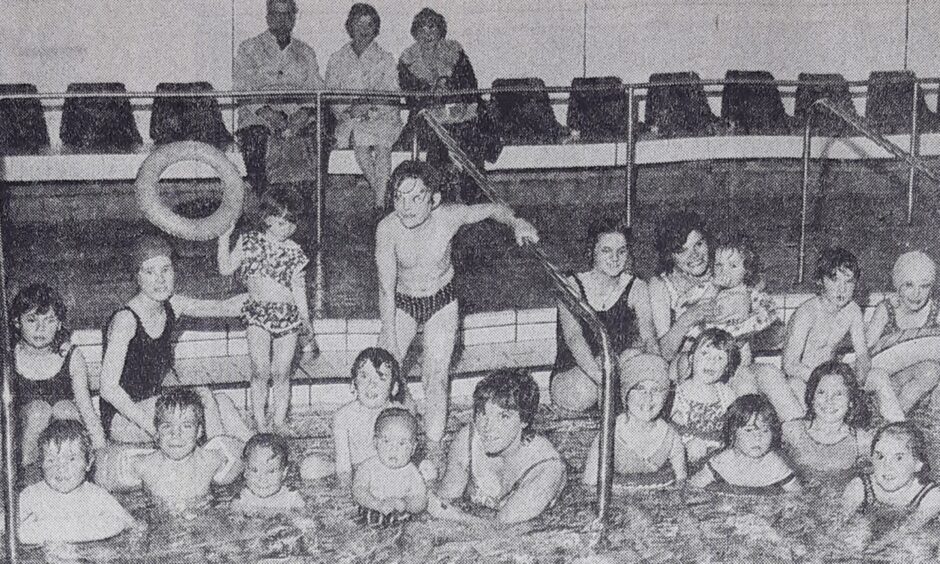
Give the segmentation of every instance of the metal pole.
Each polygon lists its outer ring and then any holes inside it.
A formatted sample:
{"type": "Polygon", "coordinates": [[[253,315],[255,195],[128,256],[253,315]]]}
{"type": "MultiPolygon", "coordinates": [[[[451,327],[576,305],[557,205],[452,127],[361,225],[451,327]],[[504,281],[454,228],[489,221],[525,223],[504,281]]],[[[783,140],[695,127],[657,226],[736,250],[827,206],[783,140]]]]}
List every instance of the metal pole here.
{"type": "Polygon", "coordinates": [[[316,130],[317,139],[316,143],[317,149],[316,200],[316,237],[315,276],[314,313],[317,318],[322,318],[324,314],[325,271],[323,258],[324,246],[325,189],[323,181],[323,116],[322,95],[319,91],[316,96],[317,125],[316,130]]]}
{"type": "Polygon", "coordinates": [[[813,109],[811,106],[807,113],[803,137],[803,171],[801,195],[800,229],[798,253],[798,267],[797,282],[802,284],[804,277],[806,246],[807,213],[808,201],[809,179],[809,173],[811,150],[811,131],[812,113],[813,109]]]}
{"type": "Polygon", "coordinates": [[[602,393],[601,402],[602,408],[599,451],[597,492],[598,504],[597,521],[602,525],[606,524],[609,516],[613,477],[614,437],[615,415],[614,411],[616,390],[616,374],[608,335],[603,330],[599,334],[601,340],[602,360],[602,393]]]}
{"type": "MultiPolygon", "coordinates": [[[[916,159],[919,152],[918,134],[919,118],[919,111],[918,104],[920,91],[919,84],[915,81],[913,87],[913,97],[911,115],[911,129],[909,149],[909,153],[916,159]]],[[[912,223],[912,216],[914,201],[914,192],[916,181],[916,174],[917,170],[916,166],[912,163],[909,169],[906,217],[908,225],[912,223]]]]}
{"type": "MultiPolygon", "coordinates": [[[[14,415],[14,400],[12,388],[13,369],[10,365],[10,355],[2,355],[2,398],[2,450],[6,498],[5,509],[6,513],[5,528],[8,562],[15,564],[19,563],[17,542],[18,502],[15,487],[16,481],[14,415]]],[[[3,239],[4,235],[2,227],[5,222],[8,208],[5,190],[0,199],[0,235],[0,307],[0,348],[6,350],[10,342],[9,327],[6,305],[8,303],[6,293],[7,280],[3,239]]]]}
{"type": "Polygon", "coordinates": [[[413,161],[417,161],[419,158],[418,131],[417,132],[418,125],[418,121],[416,120],[412,123],[414,123],[414,128],[412,136],[411,159],[413,161]]]}
{"type": "Polygon", "coordinates": [[[625,172],[625,191],[626,223],[627,227],[632,227],[634,209],[634,203],[633,199],[634,195],[635,173],[634,167],[635,157],[635,124],[636,120],[635,101],[635,89],[631,85],[628,89],[627,105],[628,119],[627,126],[625,172]]]}

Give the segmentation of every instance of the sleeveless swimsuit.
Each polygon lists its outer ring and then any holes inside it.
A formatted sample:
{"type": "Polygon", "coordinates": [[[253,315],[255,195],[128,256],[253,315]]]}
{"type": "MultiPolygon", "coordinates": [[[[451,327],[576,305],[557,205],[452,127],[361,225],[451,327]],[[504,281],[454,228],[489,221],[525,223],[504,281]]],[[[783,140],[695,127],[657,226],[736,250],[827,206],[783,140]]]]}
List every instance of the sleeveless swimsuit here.
{"type": "Polygon", "coordinates": [[[864,457],[859,442],[857,430],[851,427],[849,434],[836,443],[828,444],[821,443],[810,436],[807,429],[808,423],[805,419],[784,423],[784,437],[787,452],[798,466],[818,472],[834,472],[854,468],[864,457]]]}
{"type": "Polygon", "coordinates": [[[635,449],[624,431],[626,424],[626,415],[622,414],[617,417],[615,425],[614,468],[618,474],[637,474],[654,473],[660,471],[668,461],[675,441],[681,440],[678,434],[670,424],[663,422],[665,429],[660,446],[650,454],[643,453],[635,449]]]}
{"type": "MultiPolygon", "coordinates": [[[[129,306],[117,311],[128,311],[133,315],[136,322],[136,331],[128,346],[123,368],[119,381],[120,386],[134,402],[139,402],[159,394],[162,388],[163,377],[173,368],[173,354],[171,338],[176,320],[171,304],[167,300],[164,304],[166,323],[162,334],[154,339],[147,333],[139,316],[129,306]]],[[[102,398],[100,402],[101,420],[106,433],[110,432],[111,423],[117,411],[111,404],[102,398]]],[[[112,321],[116,311],[107,325],[112,321]]]]}
{"type": "Polygon", "coordinates": [[[714,489],[723,492],[742,495],[769,495],[786,493],[782,486],[798,478],[796,474],[791,472],[773,483],[762,486],[752,486],[733,484],[729,482],[713,467],[711,459],[706,462],[706,466],[713,476],[714,481],[710,489],[714,489]]]}
{"type": "MultiPolygon", "coordinates": [[[[634,345],[639,339],[639,330],[635,313],[629,304],[629,297],[636,278],[632,275],[630,280],[625,286],[617,301],[609,309],[596,311],[597,316],[607,331],[610,338],[613,351],[618,354],[634,345]]],[[[557,348],[557,354],[552,374],[557,374],[575,367],[577,363],[565,340],[560,322],[556,330],[557,348]]],[[[579,317],[577,319],[584,337],[591,351],[592,356],[600,355],[600,343],[586,322],[579,317]]],[[[587,301],[587,295],[581,281],[576,274],[571,276],[576,283],[583,298],[587,301]]]]}
{"type": "MultiPolygon", "coordinates": [[[[35,400],[41,400],[53,405],[63,400],[74,400],[71,375],[69,369],[72,353],[76,349],[72,346],[67,353],[59,370],[50,378],[39,380],[30,379],[17,372],[17,377],[12,381],[18,404],[23,405],[35,400]]],[[[13,364],[15,368],[15,359],[13,364]]]]}
{"type": "MultiPolygon", "coordinates": [[[[873,508],[876,504],[881,505],[885,505],[877,499],[870,474],[864,474],[859,476],[862,481],[864,488],[864,499],[858,511],[864,513],[873,508]]],[[[921,488],[907,505],[909,509],[916,510],[928,493],[938,486],[932,481],[928,481],[923,483],[921,488]]]]}
{"type": "MultiPolygon", "coordinates": [[[[886,325],[883,331],[883,335],[891,335],[905,331],[898,326],[895,308],[892,304],[889,298],[884,300],[888,317],[886,325]]],[[[919,327],[922,329],[932,329],[940,327],[940,322],[938,322],[938,311],[940,308],[937,301],[931,299],[930,308],[926,322],[919,327]]]]}
{"type": "MultiPolygon", "coordinates": [[[[481,456],[485,457],[482,445],[471,427],[468,448],[469,453],[468,466],[470,473],[470,478],[468,488],[468,497],[472,503],[496,510],[502,507],[505,501],[522,486],[532,471],[547,463],[563,463],[559,455],[548,456],[533,463],[518,477],[512,485],[503,492],[500,477],[488,468],[476,466],[474,452],[477,452],[477,460],[481,456]]],[[[554,497],[547,507],[552,507],[561,492],[561,487],[554,497]]],[[[523,449],[531,444],[531,438],[528,442],[523,439],[523,449]]]]}

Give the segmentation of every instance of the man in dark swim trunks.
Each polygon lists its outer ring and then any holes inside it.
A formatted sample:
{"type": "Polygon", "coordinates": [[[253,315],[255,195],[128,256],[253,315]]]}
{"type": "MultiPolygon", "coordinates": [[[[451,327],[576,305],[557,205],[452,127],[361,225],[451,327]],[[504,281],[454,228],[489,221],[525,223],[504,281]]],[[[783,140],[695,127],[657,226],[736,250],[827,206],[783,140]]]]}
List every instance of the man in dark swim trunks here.
{"type": "Polygon", "coordinates": [[[473,205],[451,204],[442,205],[438,182],[432,178],[432,171],[424,162],[406,161],[395,170],[391,183],[394,197],[394,211],[379,222],[376,232],[376,257],[379,281],[379,308],[382,325],[378,345],[392,352],[401,362],[408,349],[419,325],[424,325],[423,338],[424,355],[422,373],[427,406],[424,415],[425,431],[430,442],[429,453],[436,454],[445,429],[448,404],[448,371],[458,325],[457,297],[453,282],[454,268],[451,258],[452,241],[460,227],[490,218],[513,228],[518,245],[538,241],[537,231],[529,222],[515,216],[510,208],[497,204],[481,204],[473,205]]]}

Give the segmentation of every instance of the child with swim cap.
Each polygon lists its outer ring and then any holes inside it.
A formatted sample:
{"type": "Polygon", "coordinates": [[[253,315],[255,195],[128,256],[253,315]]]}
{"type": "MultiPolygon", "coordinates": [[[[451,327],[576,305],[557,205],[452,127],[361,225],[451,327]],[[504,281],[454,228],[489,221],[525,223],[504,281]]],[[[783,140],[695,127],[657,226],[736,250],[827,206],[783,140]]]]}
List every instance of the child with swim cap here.
{"type": "Polygon", "coordinates": [[[245,486],[232,504],[233,508],[244,513],[263,513],[297,511],[304,508],[304,502],[299,493],[286,487],[284,482],[288,469],[288,445],[286,439],[278,435],[270,433],[262,433],[253,436],[244,447],[243,456],[245,486]]]}

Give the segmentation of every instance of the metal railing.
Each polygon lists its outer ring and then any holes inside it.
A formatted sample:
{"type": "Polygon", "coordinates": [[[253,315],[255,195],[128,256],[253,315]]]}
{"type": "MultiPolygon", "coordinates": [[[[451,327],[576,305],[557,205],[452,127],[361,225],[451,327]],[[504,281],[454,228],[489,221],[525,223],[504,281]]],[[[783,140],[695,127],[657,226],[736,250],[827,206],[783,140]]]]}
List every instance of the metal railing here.
{"type": "MultiPolygon", "coordinates": [[[[599,340],[601,347],[602,394],[601,399],[602,412],[600,434],[599,471],[597,489],[598,504],[597,511],[597,523],[604,525],[608,517],[612,489],[615,406],[615,399],[617,376],[613,361],[614,355],[607,332],[594,311],[585,299],[573,290],[563,274],[550,260],[544,250],[537,244],[530,244],[523,247],[534,256],[549,275],[561,299],[570,311],[582,318],[599,340]]],[[[499,195],[484,174],[478,170],[476,166],[446,129],[428,111],[421,111],[420,115],[449,150],[452,157],[460,166],[478,185],[491,201],[511,209],[499,195]]]]}
{"type": "MultiPolygon", "coordinates": [[[[921,172],[936,183],[940,184],[940,175],[916,154],[918,146],[918,109],[919,87],[915,82],[913,90],[913,103],[909,151],[905,151],[900,147],[887,139],[873,128],[866,120],[826,98],[818,100],[811,106],[825,109],[836,116],[897,159],[909,164],[906,216],[908,224],[912,221],[916,172],[921,172]]],[[[805,276],[805,263],[808,215],[809,172],[811,156],[812,130],[813,111],[808,111],[804,127],[803,140],[803,168],[801,192],[800,231],[798,247],[798,267],[797,282],[802,283],[805,276]]]]}

